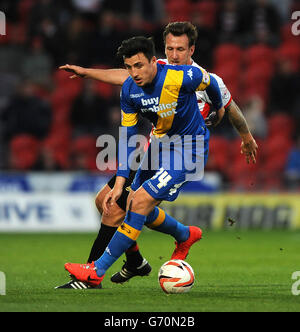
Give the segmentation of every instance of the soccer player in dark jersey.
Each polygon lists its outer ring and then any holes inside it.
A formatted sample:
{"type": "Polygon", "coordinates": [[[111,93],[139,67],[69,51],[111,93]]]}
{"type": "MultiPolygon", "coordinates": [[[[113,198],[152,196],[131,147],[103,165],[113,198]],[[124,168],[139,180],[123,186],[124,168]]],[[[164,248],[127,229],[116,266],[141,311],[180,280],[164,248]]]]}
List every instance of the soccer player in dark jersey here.
{"type": "MultiPolygon", "coordinates": [[[[168,60],[159,60],[159,62],[177,65],[186,64],[199,66],[192,59],[197,38],[197,29],[189,22],[172,22],[166,27],[164,32],[165,52],[168,60]]],[[[125,213],[127,196],[129,192],[124,190],[119,200],[111,207],[109,216],[104,214],[102,206],[105,195],[113,188],[116,176],[114,176],[97,195],[96,200],[96,205],[99,211],[102,215],[102,225],[92,248],[88,262],[95,260],[101,256],[120,223],[124,219],[125,213]]],[[[242,139],[242,144],[241,148],[247,159],[255,162],[257,145],[250,132],[242,113],[232,98],[222,79],[214,75],[218,82],[222,95],[222,99],[230,120],[239,133],[242,139]]],[[[89,69],[71,65],[65,65],[60,68],[73,72],[71,78],[82,77],[90,78],[117,85],[122,85],[129,75],[127,70],[119,69],[104,70],[100,69],[89,69]]],[[[117,282],[124,282],[137,275],[147,275],[151,270],[150,266],[147,261],[143,259],[135,243],[131,249],[126,252],[126,262],[121,271],[117,273],[112,277],[112,281],[117,282]]],[[[197,95],[199,109],[208,124],[217,119],[213,116],[207,119],[211,105],[205,91],[199,91],[197,95]]],[[[67,284],[60,287],[79,288],[84,288],[87,286],[82,283],[72,281],[67,284]]],[[[130,176],[126,183],[125,187],[129,186],[133,179],[135,172],[131,172],[130,176]]]]}
{"type": "Polygon", "coordinates": [[[73,277],[92,286],[99,286],[110,266],[130,247],[134,244],[145,224],[160,232],[173,236],[176,241],[176,247],[170,259],[185,259],[189,252],[190,247],[202,238],[202,230],[195,226],[185,226],[157,207],[163,201],[174,201],[185,184],[202,176],[208,155],[209,132],[199,111],[195,92],[205,90],[218,114],[223,116],[225,112],[218,83],[215,78],[204,70],[193,66],[175,66],[158,64],[155,57],[154,45],[152,40],[142,37],[134,37],[123,42],[118,51],[119,55],[123,56],[125,66],[130,76],[123,85],[121,94],[122,130],[119,141],[119,152],[117,176],[113,189],[104,197],[103,208],[105,213],[109,213],[110,208],[120,197],[130,173],[130,156],[135,148],[129,147],[130,138],[134,137],[137,133],[137,125],[139,113],[149,119],[154,125],[153,135],[157,140],[152,140],[135,176],[127,202],[127,212],[124,220],[117,230],[102,256],[97,260],[87,264],[66,263],[65,268],[73,277]],[[169,138],[172,142],[167,150],[170,154],[169,159],[165,152],[165,144],[169,138]],[[153,168],[153,158],[156,164],[153,168]]]}

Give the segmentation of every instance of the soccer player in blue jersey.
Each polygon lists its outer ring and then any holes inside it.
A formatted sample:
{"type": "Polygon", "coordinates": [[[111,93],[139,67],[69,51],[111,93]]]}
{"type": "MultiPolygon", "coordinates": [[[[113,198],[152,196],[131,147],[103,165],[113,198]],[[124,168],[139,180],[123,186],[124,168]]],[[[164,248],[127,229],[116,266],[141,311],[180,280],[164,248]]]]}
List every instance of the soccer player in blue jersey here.
{"type": "Polygon", "coordinates": [[[100,285],[108,268],[131,246],[138,237],[145,224],[156,226],[155,230],[171,235],[176,239],[176,247],[171,257],[173,259],[185,259],[192,244],[201,239],[202,233],[201,228],[183,225],[156,206],[163,200],[172,201],[176,199],[184,183],[192,179],[191,174],[196,171],[202,170],[207,159],[209,134],[198,108],[195,90],[206,90],[209,97],[218,114],[223,117],[224,111],[220,92],[216,79],[202,69],[191,66],[179,66],[161,65],[157,63],[154,54],[154,45],[151,40],[143,37],[135,37],[123,42],[118,53],[123,56],[125,66],[131,76],[123,84],[121,97],[122,123],[126,135],[120,137],[119,151],[127,151],[127,157],[123,160],[119,155],[119,165],[114,187],[106,196],[104,202],[104,210],[108,213],[111,205],[115,203],[121,195],[126,180],[130,172],[129,156],[133,149],[128,146],[129,139],[135,136],[139,113],[148,118],[155,125],[154,135],[158,141],[158,162],[155,169],[146,167],[152,155],[152,142],[136,174],[128,200],[128,207],[125,220],[114,235],[103,255],[97,261],[87,264],[80,264],[66,263],[65,268],[73,277],[92,286],[100,285]],[[175,139],[175,147],[170,147],[169,151],[171,156],[170,160],[164,156],[163,144],[165,137],[175,139]],[[197,148],[198,140],[202,141],[202,148],[200,152],[197,148]],[[176,161],[181,161],[181,168],[177,167],[176,161]],[[183,141],[186,137],[190,138],[188,144],[183,141]],[[196,165],[194,169],[189,168],[190,164],[196,165]]]}
{"type": "MultiPolygon", "coordinates": [[[[199,67],[192,59],[197,38],[197,30],[195,26],[189,22],[172,22],[167,25],[164,31],[165,52],[168,59],[159,59],[158,63],[169,63],[175,65],[192,65],[199,67]]],[[[125,214],[127,197],[129,192],[124,189],[120,198],[110,209],[109,214],[103,214],[103,209],[102,204],[105,196],[114,186],[116,176],[113,176],[109,182],[100,190],[96,197],[96,205],[102,216],[101,227],[93,245],[88,259],[88,263],[98,259],[101,256],[120,223],[124,218],[125,214]]],[[[246,157],[247,161],[251,160],[255,163],[255,159],[257,146],[250,132],[245,119],[239,108],[232,98],[230,92],[220,77],[213,74],[217,80],[222,94],[223,105],[227,112],[230,120],[240,135],[242,140],[242,150],[246,157]]],[[[111,281],[118,283],[122,283],[129,280],[135,276],[145,276],[151,271],[151,267],[145,258],[143,258],[136,242],[126,252],[126,261],[121,270],[112,276],[111,281]]],[[[125,82],[129,75],[127,70],[119,69],[106,70],[100,69],[90,69],[72,65],[66,65],[59,68],[73,72],[71,78],[82,77],[91,78],[112,84],[121,85],[125,82]]],[[[211,104],[205,90],[196,92],[199,110],[206,122],[211,121],[209,114],[211,104]]],[[[67,288],[84,289],[90,287],[83,283],[73,280],[65,284],[56,288],[67,288]]],[[[125,185],[126,189],[131,184],[136,171],[132,171],[125,185]]],[[[161,210],[160,217],[164,214],[161,210]]]]}

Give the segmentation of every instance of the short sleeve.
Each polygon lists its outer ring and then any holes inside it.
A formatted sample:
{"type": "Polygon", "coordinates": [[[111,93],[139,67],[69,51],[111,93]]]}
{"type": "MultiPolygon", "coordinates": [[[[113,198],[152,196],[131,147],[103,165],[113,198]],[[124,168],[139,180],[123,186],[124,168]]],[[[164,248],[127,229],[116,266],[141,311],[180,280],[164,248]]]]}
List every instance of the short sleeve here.
{"type": "Polygon", "coordinates": [[[228,106],[232,100],[232,97],[230,92],[222,79],[222,78],[215,74],[209,74],[211,75],[216,79],[221,92],[222,101],[225,108],[228,107],[228,106]]]}
{"type": "Polygon", "coordinates": [[[184,72],[184,86],[187,91],[191,92],[202,91],[206,89],[210,84],[210,77],[209,73],[204,70],[204,69],[193,66],[185,66],[184,72]]]}

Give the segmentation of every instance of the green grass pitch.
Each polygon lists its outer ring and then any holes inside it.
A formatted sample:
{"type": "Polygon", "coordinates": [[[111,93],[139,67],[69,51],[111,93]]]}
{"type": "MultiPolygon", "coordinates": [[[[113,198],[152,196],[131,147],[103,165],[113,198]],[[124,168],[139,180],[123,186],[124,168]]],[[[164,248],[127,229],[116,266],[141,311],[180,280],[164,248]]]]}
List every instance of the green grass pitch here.
{"type": "Polygon", "coordinates": [[[140,235],[139,243],[142,252],[154,269],[149,277],[138,277],[123,285],[115,285],[110,282],[110,276],[122,266],[123,256],[109,270],[104,280],[102,290],[55,290],[54,287],[68,281],[68,275],[64,268],[64,263],[68,261],[82,263],[86,262],[95,234],[0,234],[0,271],[4,272],[6,277],[6,295],[0,295],[0,312],[18,311],[33,312],[73,311],[126,312],[195,312],[210,311],[217,312],[260,311],[300,312],[300,297],[292,294],[292,286],[295,281],[291,279],[293,272],[300,271],[300,231],[275,230],[271,231],[240,231],[231,226],[222,231],[204,231],[204,238],[193,247],[186,261],[194,268],[196,279],[195,285],[188,294],[165,295],[158,285],[157,274],[160,266],[169,259],[174,247],[173,239],[166,235],[151,231],[145,231],[140,235]]]}

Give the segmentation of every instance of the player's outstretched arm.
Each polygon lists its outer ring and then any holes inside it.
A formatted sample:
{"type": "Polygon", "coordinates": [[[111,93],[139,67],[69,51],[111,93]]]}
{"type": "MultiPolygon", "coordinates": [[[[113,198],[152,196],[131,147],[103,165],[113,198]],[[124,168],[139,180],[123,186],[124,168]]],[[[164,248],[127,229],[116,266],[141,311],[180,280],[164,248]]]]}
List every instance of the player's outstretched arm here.
{"type": "Polygon", "coordinates": [[[115,85],[123,85],[123,84],[128,77],[129,75],[127,70],[123,69],[102,69],[86,68],[74,65],[65,64],[67,65],[60,66],[59,69],[64,70],[73,74],[69,77],[72,79],[80,77],[83,78],[88,78],[97,80],[101,81],[105,83],[109,83],[115,85]]]}
{"type": "Polygon", "coordinates": [[[235,104],[234,99],[227,108],[228,114],[229,119],[233,126],[238,132],[241,137],[242,141],[241,146],[241,153],[245,155],[247,163],[251,162],[256,163],[256,159],[258,146],[250,131],[245,118],[242,112],[236,103],[235,104]]]}

